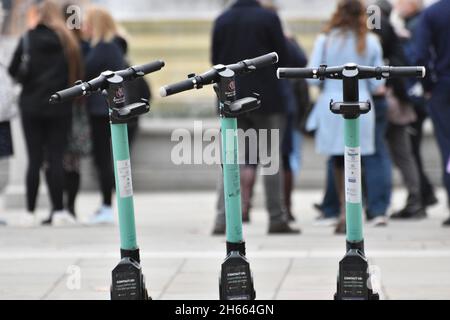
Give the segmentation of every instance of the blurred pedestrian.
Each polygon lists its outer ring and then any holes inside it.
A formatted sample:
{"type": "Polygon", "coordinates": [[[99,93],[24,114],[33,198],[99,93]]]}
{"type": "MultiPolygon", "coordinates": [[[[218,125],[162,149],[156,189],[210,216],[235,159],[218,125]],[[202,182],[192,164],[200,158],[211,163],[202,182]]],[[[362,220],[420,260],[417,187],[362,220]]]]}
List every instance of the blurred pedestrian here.
{"type": "MultiPolygon", "coordinates": [[[[424,166],[421,153],[421,149],[423,138],[423,131],[424,123],[428,117],[428,113],[426,105],[426,101],[422,84],[420,80],[414,79],[409,79],[406,83],[407,93],[414,108],[417,118],[414,122],[410,124],[409,129],[413,154],[415,160],[419,171],[422,202],[424,206],[431,206],[437,204],[438,200],[435,194],[434,188],[425,172],[424,166]]],[[[404,20],[404,32],[401,33],[401,43],[405,52],[405,57],[408,64],[413,65],[413,58],[415,55],[414,45],[417,34],[416,29],[418,25],[420,14],[423,9],[423,0],[397,0],[396,5],[396,10],[401,18],[404,20]]]]}
{"type": "Polygon", "coordinates": [[[60,6],[53,1],[47,0],[34,2],[28,12],[28,25],[29,29],[21,39],[12,59],[9,69],[10,75],[23,85],[19,103],[28,156],[28,166],[26,176],[27,213],[21,218],[22,224],[28,226],[36,224],[34,214],[40,180],[40,172],[45,162],[45,170],[51,205],[50,219],[55,225],[72,224],[76,221],[64,208],[63,201],[64,172],[63,167],[63,155],[67,145],[67,139],[71,124],[71,103],[65,103],[57,105],[50,105],[48,101],[50,96],[54,93],[65,88],[79,79],[81,68],[80,49],[77,41],[73,35],[66,27],[60,6]]]}
{"type": "MultiPolygon", "coordinates": [[[[16,104],[13,84],[8,73],[7,67],[4,60],[8,55],[5,48],[9,47],[6,39],[0,33],[0,161],[7,161],[8,158],[13,155],[13,143],[11,129],[11,120],[15,117],[17,113],[15,105],[16,104]]],[[[0,219],[0,226],[6,225],[6,221],[0,219]]],[[[6,184],[6,181],[1,181],[2,186],[6,184]]]]}
{"type": "MultiPolygon", "coordinates": [[[[418,219],[426,217],[426,212],[423,204],[420,180],[420,172],[414,157],[409,130],[409,126],[416,121],[417,117],[412,103],[407,91],[407,80],[396,78],[387,80],[387,86],[386,99],[384,103],[388,107],[383,109],[386,114],[388,122],[387,126],[386,137],[393,162],[399,170],[402,176],[403,182],[408,191],[408,195],[405,207],[401,210],[396,212],[391,215],[391,219],[418,219]]],[[[390,21],[390,17],[392,12],[392,5],[386,0],[380,0],[376,2],[382,8],[381,23],[381,28],[374,30],[380,37],[383,46],[384,56],[387,64],[395,66],[401,66],[408,65],[403,46],[390,21]]],[[[375,175],[380,174],[375,171],[375,175]]]]}
{"type": "MultiPolygon", "coordinates": [[[[292,80],[280,80],[286,114],[286,125],[282,141],[282,152],[284,200],[288,221],[292,222],[296,220],[292,212],[292,194],[295,182],[295,173],[299,171],[300,157],[300,152],[302,137],[298,129],[300,126],[300,113],[309,108],[309,100],[308,87],[306,81],[302,79],[293,81],[292,80]]],[[[252,206],[253,189],[256,182],[257,166],[247,166],[241,182],[243,221],[250,222],[250,210],[252,206]]],[[[290,60],[289,65],[293,67],[305,67],[307,63],[306,55],[294,37],[294,36],[285,31],[285,33],[290,60]]],[[[262,7],[277,13],[279,9],[273,0],[260,0],[262,7]]]]}
{"type": "MultiPolygon", "coordinates": [[[[126,82],[124,85],[126,97],[126,103],[127,105],[140,102],[142,98],[150,102],[152,98],[152,95],[150,86],[146,79],[141,77],[130,82],[126,82]]],[[[120,47],[125,58],[125,63],[126,67],[131,66],[130,60],[128,56],[128,43],[125,34],[124,30],[118,30],[118,34],[116,35],[115,40],[116,44],[120,47]]],[[[137,117],[129,121],[127,125],[130,148],[133,146],[139,129],[139,117],[137,117]]]]}
{"type": "MultiPolygon", "coordinates": [[[[114,185],[114,176],[111,143],[111,138],[109,110],[106,100],[99,92],[87,98],[87,107],[90,119],[90,123],[93,147],[93,154],[98,174],[102,197],[102,205],[98,211],[91,217],[90,223],[95,224],[110,224],[114,223],[114,218],[112,206],[112,196],[114,185]]],[[[125,62],[123,52],[119,45],[115,40],[118,33],[118,28],[116,23],[111,15],[106,9],[96,6],[92,6],[87,9],[83,26],[84,34],[89,40],[91,48],[85,59],[86,71],[85,79],[91,79],[108,70],[122,70],[125,66],[125,62]]]]}
{"type": "MultiPolygon", "coordinates": [[[[351,61],[358,64],[375,66],[383,64],[381,46],[376,36],[369,33],[366,22],[367,21],[366,8],[360,0],[341,0],[332,18],[325,29],[325,33],[320,35],[316,41],[309,65],[314,68],[324,63],[328,65],[342,65],[351,61]]],[[[319,153],[332,157],[333,161],[335,182],[339,197],[340,207],[340,219],[335,231],[338,235],[346,232],[345,210],[344,167],[344,120],[330,112],[329,103],[331,99],[342,100],[342,84],[336,81],[326,80],[323,84],[322,91],[308,120],[308,130],[315,131],[316,148],[319,153]]],[[[374,154],[375,150],[375,121],[374,112],[361,116],[361,154],[365,156],[374,154]]],[[[371,96],[383,87],[383,82],[372,80],[360,81],[360,101],[371,100],[371,96]]],[[[316,80],[312,80],[312,84],[321,84],[316,80]]]]}
{"type": "MultiPolygon", "coordinates": [[[[281,79],[282,88],[285,92],[284,100],[286,104],[286,114],[287,114],[285,131],[283,135],[282,148],[283,179],[284,185],[284,197],[286,210],[289,222],[297,220],[292,210],[292,195],[295,185],[295,177],[299,170],[301,150],[302,137],[299,130],[301,125],[302,111],[304,117],[305,110],[309,109],[310,100],[309,99],[308,86],[306,81],[302,79],[296,80],[291,80],[281,79]]],[[[289,67],[306,67],[307,63],[307,58],[305,53],[293,36],[287,35],[286,39],[288,46],[290,60],[289,67]]]]}
{"type": "MultiPolygon", "coordinates": [[[[90,155],[91,147],[91,140],[89,122],[86,107],[86,98],[79,98],[72,101],[72,123],[68,138],[68,144],[65,151],[63,164],[64,168],[64,179],[65,207],[76,219],[76,199],[79,192],[81,181],[81,157],[90,155]]],[[[89,43],[83,39],[83,36],[80,28],[73,28],[71,31],[78,42],[80,47],[80,52],[82,59],[82,71],[79,75],[79,79],[84,79],[84,60],[88,53],[90,48],[89,43]]],[[[67,19],[71,17],[72,13],[70,10],[71,4],[66,4],[63,8],[63,14],[67,19]]]]}
{"type": "MultiPolygon", "coordinates": [[[[277,14],[270,10],[263,8],[259,2],[254,0],[237,0],[222,14],[217,18],[214,24],[212,47],[212,64],[227,64],[269,53],[273,51],[278,52],[280,65],[286,65],[289,61],[287,44],[280,20],[277,14]]],[[[272,141],[271,134],[273,129],[281,131],[280,138],[284,131],[286,115],[281,84],[276,77],[276,66],[262,69],[256,73],[237,78],[236,83],[238,98],[250,96],[255,92],[261,94],[262,106],[258,111],[238,117],[238,126],[245,131],[250,129],[259,130],[267,130],[268,134],[267,141],[272,141]]],[[[264,176],[266,207],[270,217],[269,234],[288,233],[299,234],[299,230],[291,228],[288,222],[283,199],[283,187],[280,169],[276,174],[264,176]]],[[[223,184],[220,180],[219,185],[218,213],[212,234],[218,235],[225,234],[225,209],[223,189],[223,184]]],[[[241,186],[245,188],[247,179],[251,179],[256,167],[246,158],[246,165],[242,166],[241,173],[241,186]]],[[[270,150],[273,146],[258,146],[267,148],[266,153],[278,158],[277,162],[281,164],[281,150],[270,150]]],[[[246,142],[246,152],[250,148],[246,142]]],[[[278,145],[281,149],[281,140],[278,145]]]]}
{"type": "MultiPolygon", "coordinates": [[[[429,101],[429,113],[434,125],[435,133],[442,157],[443,171],[443,177],[449,203],[450,203],[450,102],[450,21],[450,2],[447,0],[441,0],[424,10],[416,29],[415,44],[415,64],[427,66],[433,65],[435,70],[429,70],[427,81],[424,82],[425,89],[431,97],[429,101]],[[435,82],[431,76],[431,74],[435,75],[435,82]]],[[[444,222],[444,226],[450,226],[450,218],[444,222]]]]}

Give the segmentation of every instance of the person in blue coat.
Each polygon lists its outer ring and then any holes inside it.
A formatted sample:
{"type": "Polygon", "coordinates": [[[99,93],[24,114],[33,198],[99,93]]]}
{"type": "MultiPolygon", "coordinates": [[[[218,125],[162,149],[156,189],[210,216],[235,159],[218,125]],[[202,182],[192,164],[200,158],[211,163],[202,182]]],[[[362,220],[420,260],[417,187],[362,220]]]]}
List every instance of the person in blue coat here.
{"type": "MultiPolygon", "coordinates": [[[[433,121],[435,133],[441,153],[443,168],[443,178],[449,202],[450,204],[450,89],[450,1],[446,0],[441,0],[427,8],[422,14],[419,21],[416,29],[415,44],[415,64],[426,66],[433,65],[435,70],[429,70],[428,75],[424,83],[425,89],[431,97],[428,104],[430,117],[433,121]]],[[[450,218],[444,222],[444,226],[450,226],[450,218]]]]}
{"type": "MultiPolygon", "coordinates": [[[[360,0],[340,0],[337,9],[327,27],[326,32],[317,38],[309,63],[309,67],[317,67],[322,64],[332,65],[341,65],[351,62],[361,65],[378,66],[383,65],[383,52],[378,38],[374,35],[369,33],[366,24],[366,9],[360,0]]],[[[342,83],[338,81],[326,80],[323,84],[321,93],[311,113],[307,123],[307,131],[315,131],[316,152],[333,158],[335,179],[341,207],[340,220],[336,229],[337,234],[345,233],[344,167],[344,119],[332,113],[329,109],[330,100],[343,101],[342,83]]],[[[360,136],[362,156],[371,155],[375,153],[375,116],[374,111],[361,116],[361,127],[360,136]]],[[[370,80],[360,81],[360,101],[372,100],[372,95],[382,88],[384,83],[371,78],[370,80]]],[[[310,80],[311,84],[320,85],[319,80],[310,80]]]]}

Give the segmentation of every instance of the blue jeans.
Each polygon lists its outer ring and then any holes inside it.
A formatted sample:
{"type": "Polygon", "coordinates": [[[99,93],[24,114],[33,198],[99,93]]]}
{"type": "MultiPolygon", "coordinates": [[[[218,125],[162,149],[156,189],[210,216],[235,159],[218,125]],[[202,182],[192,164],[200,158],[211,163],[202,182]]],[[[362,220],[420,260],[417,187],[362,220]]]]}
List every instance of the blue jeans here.
{"type": "MultiPolygon", "coordinates": [[[[376,154],[369,156],[363,156],[362,161],[364,173],[367,201],[367,211],[369,218],[385,215],[390,204],[392,189],[392,166],[388,150],[385,141],[385,136],[387,124],[387,103],[385,99],[375,99],[374,104],[376,114],[375,137],[375,144],[376,154]]],[[[329,218],[338,216],[340,211],[339,198],[335,188],[333,159],[331,157],[327,164],[327,182],[326,191],[322,205],[322,210],[325,217],[329,218]]]]}
{"type": "Polygon", "coordinates": [[[375,137],[375,154],[362,157],[362,161],[365,179],[366,197],[366,206],[368,217],[372,218],[385,215],[389,207],[392,193],[392,165],[388,149],[386,145],[385,138],[387,123],[387,104],[386,99],[382,98],[374,99],[374,105],[376,114],[375,137]]]}
{"type": "Polygon", "coordinates": [[[433,90],[432,97],[429,103],[429,113],[434,125],[435,134],[441,154],[443,167],[443,179],[449,201],[450,201],[450,175],[447,171],[447,166],[449,162],[450,156],[450,93],[449,91],[450,81],[440,80],[433,90]]]}

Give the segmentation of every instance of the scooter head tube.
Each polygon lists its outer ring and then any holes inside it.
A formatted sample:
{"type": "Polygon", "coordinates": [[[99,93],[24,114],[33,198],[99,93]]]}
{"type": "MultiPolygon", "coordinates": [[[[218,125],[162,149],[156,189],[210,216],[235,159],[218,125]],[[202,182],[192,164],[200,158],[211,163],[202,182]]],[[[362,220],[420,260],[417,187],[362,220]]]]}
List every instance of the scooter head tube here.
{"type": "Polygon", "coordinates": [[[138,262],[128,257],[123,258],[112,272],[111,300],[149,300],[149,299],[145,284],[145,278],[142,272],[142,269],[138,262]]]}
{"type": "Polygon", "coordinates": [[[117,123],[127,123],[131,120],[137,117],[147,113],[150,111],[150,106],[148,100],[142,98],[140,102],[129,105],[127,105],[121,108],[111,108],[111,114],[112,122],[116,124],[117,123]]]}
{"type": "Polygon", "coordinates": [[[254,93],[253,97],[249,97],[240,99],[233,102],[225,102],[222,112],[225,117],[235,117],[247,113],[251,112],[260,108],[261,106],[261,101],[258,94],[254,93]]]}
{"type": "Polygon", "coordinates": [[[379,300],[379,295],[373,292],[371,288],[368,262],[362,251],[358,249],[350,249],[345,256],[340,262],[339,267],[339,271],[337,287],[337,292],[335,295],[335,300],[379,300]]]}
{"type": "Polygon", "coordinates": [[[221,276],[219,282],[220,300],[255,300],[256,296],[254,288],[253,277],[251,272],[249,263],[246,258],[238,251],[231,251],[227,256],[221,267],[221,276]]]}
{"type": "Polygon", "coordinates": [[[343,115],[344,119],[354,119],[358,118],[362,114],[367,114],[371,109],[371,104],[369,101],[365,102],[334,102],[333,99],[330,103],[330,110],[335,114],[343,115]]]}

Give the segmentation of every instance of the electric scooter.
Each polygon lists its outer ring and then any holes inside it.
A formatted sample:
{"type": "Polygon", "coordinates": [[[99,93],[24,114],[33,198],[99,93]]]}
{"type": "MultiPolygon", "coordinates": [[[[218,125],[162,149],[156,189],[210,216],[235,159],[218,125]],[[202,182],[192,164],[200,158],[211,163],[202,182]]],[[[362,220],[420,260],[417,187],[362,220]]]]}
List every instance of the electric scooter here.
{"type": "Polygon", "coordinates": [[[161,61],[156,61],[145,65],[131,67],[125,70],[115,72],[111,71],[104,72],[98,77],[87,82],[78,81],[74,87],[55,93],[50,99],[50,103],[56,103],[99,92],[106,96],[110,112],[111,134],[116,187],[116,193],[119,221],[121,248],[121,260],[112,272],[111,300],[147,300],[151,299],[148,295],[140,262],[139,248],[137,244],[134,210],[133,192],[127,123],[134,118],[150,112],[149,102],[143,98],[140,102],[125,106],[125,94],[123,84],[150,73],[155,72],[163,68],[165,64],[161,61]]]}
{"type": "Polygon", "coordinates": [[[266,55],[227,66],[223,65],[217,65],[205,73],[200,75],[190,74],[186,80],[161,88],[160,95],[165,97],[193,89],[200,89],[206,85],[214,84],[214,89],[219,101],[219,113],[221,125],[222,157],[222,164],[224,185],[226,224],[227,256],[221,267],[221,273],[219,281],[220,300],[254,300],[256,296],[250,265],[246,257],[245,243],[243,239],[240,179],[240,170],[238,160],[237,116],[259,109],[261,102],[258,94],[237,100],[235,80],[235,76],[256,71],[257,69],[270,66],[278,62],[278,56],[275,52],[266,55]]]}
{"type": "Polygon", "coordinates": [[[340,261],[337,285],[337,292],[334,297],[335,300],[379,300],[379,294],[373,292],[371,276],[367,259],[365,255],[363,232],[361,174],[360,129],[359,115],[368,113],[371,109],[371,101],[359,102],[359,80],[374,78],[378,79],[400,77],[411,77],[424,78],[426,71],[424,67],[375,67],[359,66],[355,64],[347,64],[343,66],[331,67],[323,65],[316,69],[306,68],[280,68],[277,72],[278,78],[305,78],[325,80],[330,79],[343,81],[343,94],[344,102],[330,102],[330,110],[335,114],[342,115],[345,120],[345,186],[346,198],[347,252],[344,258],[340,261]]]}

